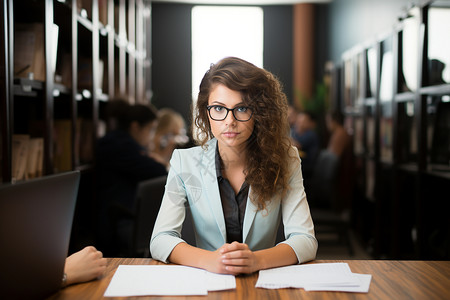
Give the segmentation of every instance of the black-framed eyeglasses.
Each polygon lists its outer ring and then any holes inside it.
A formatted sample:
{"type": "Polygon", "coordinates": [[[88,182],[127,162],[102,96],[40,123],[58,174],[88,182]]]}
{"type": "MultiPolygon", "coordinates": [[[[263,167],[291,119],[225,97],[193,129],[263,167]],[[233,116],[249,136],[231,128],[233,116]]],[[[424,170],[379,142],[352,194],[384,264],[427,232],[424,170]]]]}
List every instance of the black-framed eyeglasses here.
{"type": "Polygon", "coordinates": [[[236,120],[241,122],[245,122],[251,119],[253,112],[251,108],[243,106],[238,106],[234,108],[230,109],[226,107],[219,105],[210,105],[206,107],[212,120],[219,121],[225,120],[228,115],[228,113],[231,111],[233,115],[236,120]]]}

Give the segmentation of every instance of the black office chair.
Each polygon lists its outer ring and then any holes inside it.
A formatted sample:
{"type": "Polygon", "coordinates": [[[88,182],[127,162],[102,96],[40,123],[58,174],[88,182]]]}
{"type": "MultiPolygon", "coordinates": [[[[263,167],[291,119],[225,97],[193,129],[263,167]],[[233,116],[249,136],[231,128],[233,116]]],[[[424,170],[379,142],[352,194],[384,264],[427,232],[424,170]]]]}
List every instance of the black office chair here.
{"type": "MultiPolygon", "coordinates": [[[[133,243],[131,253],[131,257],[150,257],[149,245],[153,230],[154,225],[161,205],[162,199],[164,195],[167,177],[166,175],[140,182],[137,189],[136,204],[137,204],[134,225],[133,243]]],[[[191,245],[195,245],[195,234],[193,228],[191,214],[188,207],[186,211],[186,215],[181,233],[184,240],[191,245]]]]}
{"type": "Polygon", "coordinates": [[[306,186],[306,191],[313,221],[315,226],[315,230],[318,235],[323,234],[334,234],[338,237],[337,242],[346,244],[350,255],[354,255],[350,237],[350,214],[348,209],[339,210],[336,201],[340,200],[337,197],[337,178],[339,163],[339,158],[333,153],[327,150],[322,150],[318,155],[310,182],[306,186]]]}
{"type": "Polygon", "coordinates": [[[149,246],[150,240],[155,222],[158,214],[164,193],[167,176],[165,175],[159,177],[143,181],[138,184],[136,199],[136,211],[134,223],[134,227],[132,251],[131,255],[134,257],[150,257],[149,246]]]}

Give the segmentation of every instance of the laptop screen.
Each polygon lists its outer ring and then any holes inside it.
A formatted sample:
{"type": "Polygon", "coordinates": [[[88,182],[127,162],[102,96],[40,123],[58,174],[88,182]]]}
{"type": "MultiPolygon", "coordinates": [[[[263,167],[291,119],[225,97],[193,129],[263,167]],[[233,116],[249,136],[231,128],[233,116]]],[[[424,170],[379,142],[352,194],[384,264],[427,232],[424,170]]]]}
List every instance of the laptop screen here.
{"type": "Polygon", "coordinates": [[[67,257],[72,223],[77,195],[80,175],[78,171],[73,171],[39,178],[14,184],[0,185],[0,290],[3,297],[16,299],[21,298],[32,299],[45,298],[60,289],[64,268],[65,258],[67,257]]]}

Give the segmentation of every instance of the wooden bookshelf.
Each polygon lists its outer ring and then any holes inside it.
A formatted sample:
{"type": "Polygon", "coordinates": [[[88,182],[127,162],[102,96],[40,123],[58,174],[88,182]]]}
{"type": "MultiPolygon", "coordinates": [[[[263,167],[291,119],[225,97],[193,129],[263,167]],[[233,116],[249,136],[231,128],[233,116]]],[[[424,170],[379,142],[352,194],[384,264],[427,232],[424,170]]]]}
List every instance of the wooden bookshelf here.
{"type": "Polygon", "coordinates": [[[441,212],[449,209],[448,188],[450,181],[450,154],[449,147],[450,127],[448,123],[450,119],[450,72],[442,66],[450,64],[449,35],[439,33],[450,28],[450,4],[446,1],[424,1],[418,6],[412,7],[405,16],[400,16],[399,22],[391,31],[382,33],[369,41],[365,41],[344,53],[342,60],[342,108],[348,119],[349,131],[354,132],[355,157],[359,160],[357,173],[362,175],[363,180],[357,180],[358,199],[356,216],[357,232],[375,257],[399,259],[449,259],[449,218],[441,212]]]}
{"type": "MultiPolygon", "coordinates": [[[[146,25],[150,23],[150,3],[142,0],[1,0],[2,12],[0,26],[0,137],[0,183],[25,180],[38,176],[43,176],[71,170],[81,170],[81,178],[72,233],[71,248],[78,250],[82,244],[93,242],[96,216],[95,187],[95,162],[94,149],[96,140],[104,133],[104,122],[101,110],[104,105],[116,97],[127,99],[131,103],[149,103],[146,94],[150,63],[146,25]],[[19,135],[34,141],[37,137],[43,144],[42,173],[28,171],[18,179],[15,162],[18,155],[14,153],[19,135]]],[[[40,159],[33,155],[33,160],[40,159]]]]}
{"type": "Polygon", "coordinates": [[[14,181],[11,162],[13,154],[11,138],[13,134],[27,134],[34,137],[40,137],[44,139],[43,174],[48,175],[69,169],[89,170],[89,166],[93,164],[93,144],[98,137],[101,120],[99,116],[100,106],[117,96],[125,97],[131,102],[145,103],[145,86],[148,63],[146,44],[146,28],[149,4],[141,0],[46,0],[42,1],[24,0],[2,0],[2,6],[1,43],[2,63],[1,86],[1,182],[14,181]],[[56,152],[64,143],[71,155],[65,155],[64,159],[69,159],[62,169],[55,165],[60,158],[56,152]],[[59,135],[64,141],[55,136],[55,130],[64,123],[69,137],[59,135]],[[87,144],[91,149],[80,149],[87,144]],[[80,146],[80,139],[86,143],[80,146]]]}

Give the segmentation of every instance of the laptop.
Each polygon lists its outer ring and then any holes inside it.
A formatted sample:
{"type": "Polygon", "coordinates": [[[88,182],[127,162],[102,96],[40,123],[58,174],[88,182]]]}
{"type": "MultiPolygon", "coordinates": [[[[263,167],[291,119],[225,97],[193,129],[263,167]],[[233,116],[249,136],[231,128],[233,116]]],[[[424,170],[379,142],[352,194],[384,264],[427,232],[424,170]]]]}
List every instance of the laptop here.
{"type": "Polygon", "coordinates": [[[43,299],[58,291],[61,286],[65,261],[67,256],[80,176],[79,171],[71,171],[17,183],[0,185],[0,297],[6,297],[3,299],[43,299]]]}

